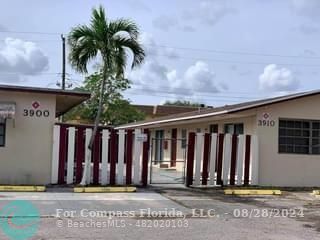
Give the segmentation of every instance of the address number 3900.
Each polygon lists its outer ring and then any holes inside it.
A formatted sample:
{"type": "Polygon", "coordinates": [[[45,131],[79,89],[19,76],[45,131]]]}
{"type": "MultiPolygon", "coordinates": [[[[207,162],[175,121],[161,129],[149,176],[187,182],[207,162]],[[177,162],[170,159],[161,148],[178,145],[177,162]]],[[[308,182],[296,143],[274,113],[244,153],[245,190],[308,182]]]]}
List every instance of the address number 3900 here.
{"type": "Polygon", "coordinates": [[[49,117],[50,114],[48,110],[38,110],[28,109],[24,109],[23,114],[23,116],[28,117],[49,117]]]}

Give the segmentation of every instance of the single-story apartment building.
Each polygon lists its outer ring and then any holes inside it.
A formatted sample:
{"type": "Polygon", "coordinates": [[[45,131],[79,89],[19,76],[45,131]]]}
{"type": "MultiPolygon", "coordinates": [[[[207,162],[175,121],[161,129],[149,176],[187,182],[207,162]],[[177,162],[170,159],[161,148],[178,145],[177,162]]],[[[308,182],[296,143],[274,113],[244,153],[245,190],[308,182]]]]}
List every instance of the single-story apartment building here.
{"type": "Polygon", "coordinates": [[[197,111],[167,116],[119,126],[118,129],[133,128],[150,129],[153,147],[152,156],[156,161],[169,161],[174,168],[178,159],[185,159],[187,137],[189,132],[244,134],[256,135],[258,140],[259,177],[258,181],[259,185],[272,186],[320,186],[320,91],[316,90],[266,99],[219,107],[211,109],[201,109],[197,111]],[[170,139],[178,139],[179,141],[170,141],[170,139]]]}
{"type": "Polygon", "coordinates": [[[51,164],[53,140],[53,127],[58,117],[90,97],[89,93],[65,90],[29,87],[0,85],[0,184],[49,184],[51,177],[51,164]]]}

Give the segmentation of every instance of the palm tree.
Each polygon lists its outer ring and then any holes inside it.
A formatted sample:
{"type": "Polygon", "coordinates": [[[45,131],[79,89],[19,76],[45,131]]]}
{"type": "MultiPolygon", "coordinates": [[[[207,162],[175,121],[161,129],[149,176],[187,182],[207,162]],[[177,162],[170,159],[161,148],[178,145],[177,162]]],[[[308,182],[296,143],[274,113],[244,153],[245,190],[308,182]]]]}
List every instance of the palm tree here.
{"type": "MultiPolygon", "coordinates": [[[[100,5],[97,9],[93,9],[90,25],[80,25],[73,28],[68,36],[68,42],[70,49],[69,60],[73,68],[78,72],[86,74],[88,73],[88,66],[91,61],[95,59],[101,60],[100,64],[102,73],[101,86],[99,97],[99,102],[93,131],[88,148],[92,150],[94,139],[97,132],[101,114],[103,110],[103,99],[105,92],[107,86],[108,88],[108,79],[115,76],[119,79],[124,77],[124,72],[128,63],[127,58],[127,49],[132,53],[133,57],[131,68],[135,68],[143,63],[145,55],[144,50],[138,41],[139,33],[139,28],[133,21],[126,19],[120,19],[113,21],[109,21],[106,16],[104,8],[100,5]]],[[[85,185],[90,160],[87,156],[82,180],[81,184],[85,185]]]]}

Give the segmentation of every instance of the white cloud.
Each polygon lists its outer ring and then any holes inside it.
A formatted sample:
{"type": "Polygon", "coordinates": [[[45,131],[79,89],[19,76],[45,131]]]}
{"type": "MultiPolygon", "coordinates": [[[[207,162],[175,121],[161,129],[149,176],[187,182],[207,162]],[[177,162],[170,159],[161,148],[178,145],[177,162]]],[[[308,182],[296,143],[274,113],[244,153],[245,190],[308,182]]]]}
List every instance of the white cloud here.
{"type": "Polygon", "coordinates": [[[10,82],[18,82],[24,80],[24,75],[36,75],[48,69],[48,58],[40,48],[34,43],[21,40],[20,39],[6,38],[3,43],[0,47],[0,73],[2,72],[6,77],[1,76],[1,81],[10,82]]]}
{"type": "Polygon", "coordinates": [[[313,24],[308,24],[304,23],[299,26],[299,30],[304,34],[309,35],[319,33],[319,31],[320,29],[316,26],[313,24]]]}
{"type": "Polygon", "coordinates": [[[320,1],[318,0],[292,0],[292,5],[295,12],[300,15],[303,16],[313,19],[319,18],[320,6],[320,1]]]}
{"type": "Polygon", "coordinates": [[[177,26],[178,22],[177,18],[172,16],[166,15],[162,15],[160,16],[155,18],[152,23],[153,23],[153,26],[160,29],[160,30],[167,31],[171,29],[172,28],[177,26]]]}
{"type": "Polygon", "coordinates": [[[175,49],[171,48],[164,47],[158,46],[157,45],[152,35],[148,33],[142,33],[140,39],[141,42],[144,46],[145,51],[148,59],[155,58],[158,56],[161,56],[166,57],[170,59],[175,59],[179,58],[179,54],[178,53],[175,49]]]}
{"type": "Polygon", "coordinates": [[[294,75],[291,70],[290,70],[286,68],[281,68],[279,67],[275,64],[269,64],[271,65],[267,65],[264,69],[264,71],[259,77],[259,86],[261,90],[273,91],[280,92],[291,91],[296,90],[299,86],[299,81],[294,75]]]}
{"type": "Polygon", "coordinates": [[[134,86],[133,89],[138,89],[149,94],[153,92],[161,94],[165,94],[180,95],[178,96],[186,95],[190,96],[197,95],[201,96],[201,92],[207,92],[214,93],[219,92],[222,87],[215,82],[215,74],[209,67],[207,63],[199,61],[188,67],[183,74],[179,74],[176,69],[171,69],[156,60],[149,60],[139,69],[132,71],[129,75],[129,79],[132,80],[134,86]]]}
{"type": "Polygon", "coordinates": [[[215,24],[227,15],[235,13],[235,9],[232,6],[228,0],[202,0],[204,1],[200,1],[199,7],[196,9],[192,9],[188,10],[183,13],[183,20],[187,21],[190,20],[196,20],[200,22],[201,23],[206,24],[211,26],[215,24]]]}

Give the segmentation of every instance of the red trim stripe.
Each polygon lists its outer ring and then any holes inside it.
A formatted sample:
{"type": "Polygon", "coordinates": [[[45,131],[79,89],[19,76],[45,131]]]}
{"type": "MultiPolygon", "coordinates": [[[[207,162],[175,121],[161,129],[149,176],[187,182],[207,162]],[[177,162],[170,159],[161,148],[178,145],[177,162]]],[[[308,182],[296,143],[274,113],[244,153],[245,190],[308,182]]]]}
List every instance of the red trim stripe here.
{"type": "Polygon", "coordinates": [[[222,165],[223,157],[224,139],[224,134],[219,134],[218,141],[218,150],[217,165],[217,185],[221,185],[223,184],[222,179],[222,165]]]}
{"type": "Polygon", "coordinates": [[[85,148],[84,133],[84,128],[80,127],[78,128],[77,129],[76,148],[76,183],[80,183],[82,178],[83,170],[82,164],[84,161],[85,148]]]}
{"type": "Polygon", "coordinates": [[[59,160],[58,177],[58,184],[64,184],[65,182],[65,165],[67,153],[67,129],[65,126],[61,126],[60,129],[60,141],[59,145],[60,145],[59,156],[59,160]]]}
{"type": "Polygon", "coordinates": [[[143,143],[143,147],[142,164],[142,186],[147,186],[148,176],[148,166],[149,154],[150,134],[148,129],[144,129],[144,134],[147,134],[147,141],[143,143]]]}
{"type": "Polygon", "coordinates": [[[189,134],[188,141],[188,145],[187,162],[186,179],[186,186],[188,187],[193,184],[194,159],[195,143],[195,134],[194,132],[190,132],[189,134]]]}
{"type": "Polygon", "coordinates": [[[230,185],[234,185],[235,183],[236,164],[237,150],[237,139],[238,141],[237,135],[234,134],[232,137],[232,142],[231,155],[231,159],[230,176],[230,185]]]}
{"type": "Polygon", "coordinates": [[[207,185],[208,175],[208,166],[209,162],[210,148],[210,135],[209,133],[205,133],[204,138],[204,144],[203,157],[202,180],[202,185],[207,185]]]}
{"type": "Polygon", "coordinates": [[[117,161],[116,157],[118,149],[116,147],[117,134],[115,130],[111,130],[110,139],[110,185],[115,185],[116,181],[116,161],[117,161]]]}
{"type": "Polygon", "coordinates": [[[249,183],[250,163],[250,159],[251,143],[251,137],[250,135],[246,135],[245,152],[245,158],[244,175],[244,185],[248,185],[249,183]]]}
{"type": "Polygon", "coordinates": [[[175,127],[173,130],[172,128],[171,137],[171,167],[175,167],[176,166],[177,150],[177,130],[175,127]]]}
{"type": "Polygon", "coordinates": [[[93,148],[93,184],[99,184],[99,174],[100,156],[100,145],[101,135],[99,130],[98,130],[95,137],[93,148]]]}

